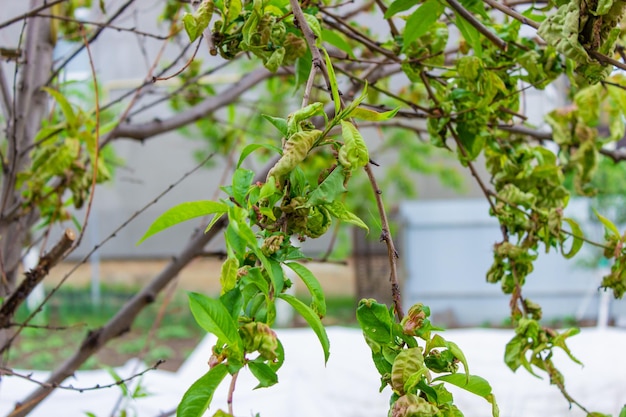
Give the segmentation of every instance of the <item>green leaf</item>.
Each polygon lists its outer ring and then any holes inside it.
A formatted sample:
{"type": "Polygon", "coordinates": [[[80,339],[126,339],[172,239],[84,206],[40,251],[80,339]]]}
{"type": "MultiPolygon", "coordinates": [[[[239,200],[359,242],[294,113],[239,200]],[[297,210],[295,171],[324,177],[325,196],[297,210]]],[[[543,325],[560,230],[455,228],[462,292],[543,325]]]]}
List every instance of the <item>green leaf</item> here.
{"type": "Polygon", "coordinates": [[[232,187],[233,197],[237,203],[243,206],[247,206],[245,199],[248,192],[250,188],[252,181],[254,177],[254,172],[241,168],[239,168],[234,171],[232,182],[232,187]]]}
{"type": "Polygon", "coordinates": [[[341,201],[335,200],[330,204],[326,206],[331,215],[342,221],[349,223],[364,229],[369,233],[369,229],[367,225],[356,215],[348,210],[345,206],[341,201]]]}
{"type": "Polygon", "coordinates": [[[137,243],[137,246],[148,238],[170,227],[191,219],[204,216],[215,213],[222,214],[228,211],[228,206],[222,203],[205,200],[191,202],[185,202],[171,208],[159,216],[151,225],[148,230],[144,235],[137,243]]]}
{"type": "Polygon", "coordinates": [[[127,385],[123,382],[123,378],[112,368],[107,366],[106,368],[105,368],[107,372],[114,380],[117,383],[121,390],[124,397],[128,396],[128,389],[127,385]]]}
{"type": "Polygon", "coordinates": [[[493,417],[497,417],[498,415],[497,406],[495,406],[495,399],[492,393],[492,389],[489,383],[484,378],[474,375],[466,375],[462,373],[456,373],[454,374],[444,375],[433,379],[433,381],[443,381],[461,388],[476,395],[484,398],[492,404],[492,409],[493,417]]]}
{"type": "MultiPolygon", "coordinates": [[[[279,154],[281,154],[282,150],[274,145],[266,144],[253,143],[248,145],[243,149],[238,162],[235,168],[240,168],[241,165],[246,158],[253,152],[261,148],[267,149],[268,150],[275,151],[279,154]]],[[[286,119],[279,119],[285,121],[285,133],[286,131],[286,119]]],[[[268,119],[270,116],[263,115],[264,118],[268,119]]]]}
{"type": "Polygon", "coordinates": [[[344,145],[340,148],[338,156],[339,162],[347,169],[352,169],[360,167],[363,167],[369,163],[369,155],[367,147],[363,138],[357,128],[351,123],[343,120],[341,121],[342,131],[342,137],[344,140],[344,145]]]}
{"type": "Polygon", "coordinates": [[[319,282],[312,272],[304,266],[296,262],[284,263],[287,266],[295,272],[303,281],[312,297],[312,308],[320,317],[324,317],[326,314],[326,304],[323,290],[319,282]]]}
{"type": "Polygon", "coordinates": [[[346,117],[351,117],[357,119],[369,121],[383,121],[388,120],[392,118],[396,115],[400,108],[400,107],[390,111],[380,113],[372,110],[359,107],[357,107],[346,117]]]}
{"type": "Polygon", "coordinates": [[[439,0],[428,0],[412,13],[407,20],[404,33],[404,43],[403,50],[409,47],[411,43],[428,32],[428,30],[438,19],[443,12],[445,8],[439,0]]]}
{"type": "Polygon", "coordinates": [[[361,328],[365,336],[377,343],[382,344],[386,344],[392,341],[392,319],[386,305],[378,303],[372,299],[364,299],[359,302],[356,315],[361,328]]]}
{"type": "Polygon", "coordinates": [[[322,49],[324,53],[328,76],[329,76],[330,87],[335,109],[335,114],[339,114],[341,107],[341,101],[337,81],[334,69],[332,63],[328,54],[326,50],[322,49]]]}
{"type": "Polygon", "coordinates": [[[235,351],[241,351],[242,341],[237,330],[237,325],[224,305],[218,300],[210,298],[202,294],[191,292],[188,294],[191,311],[197,323],[206,331],[213,334],[226,343],[235,351]]]}
{"type": "Polygon", "coordinates": [[[384,18],[388,19],[398,13],[408,9],[419,3],[419,0],[395,0],[389,7],[385,13],[384,18]]]}
{"type": "Polygon", "coordinates": [[[278,377],[275,371],[266,364],[259,362],[252,361],[247,364],[251,372],[257,379],[259,383],[254,389],[266,387],[269,387],[276,384],[278,381],[278,377]]]}
{"type": "Polygon", "coordinates": [[[463,18],[462,16],[455,12],[456,19],[456,23],[457,27],[468,44],[470,44],[474,50],[475,54],[478,58],[482,58],[481,36],[477,29],[463,18]]]}
{"type": "Polygon", "coordinates": [[[354,58],[354,54],[352,48],[346,40],[337,32],[326,29],[322,29],[321,34],[322,32],[322,37],[323,41],[328,43],[332,45],[345,52],[351,57],[354,58]]]}
{"type": "Polygon", "coordinates": [[[223,212],[215,215],[214,215],[212,219],[207,226],[204,231],[204,233],[207,233],[215,224],[219,220],[220,220],[225,213],[223,212]]]}
{"type": "Polygon", "coordinates": [[[344,185],[345,175],[342,169],[335,168],[316,189],[311,192],[307,201],[307,205],[312,206],[323,204],[331,203],[336,200],[339,196],[347,191],[344,185]]]}
{"type": "MultiPolygon", "coordinates": [[[[272,124],[284,137],[287,137],[288,135],[287,119],[276,117],[270,116],[262,113],[262,117],[272,124]]],[[[257,147],[261,147],[262,145],[256,143],[257,147]]],[[[253,144],[246,147],[247,148],[255,144],[253,144]]],[[[279,148],[272,147],[273,148],[277,149],[279,148]]],[[[279,154],[281,152],[279,149],[279,154]]],[[[257,148],[253,149],[254,150],[257,148]]]]}
{"type": "Polygon", "coordinates": [[[46,91],[50,95],[54,98],[54,99],[59,105],[65,117],[66,121],[68,125],[74,127],[76,120],[76,116],[73,109],[71,105],[64,95],[58,91],[48,87],[42,87],[42,90],[46,91]]]}
{"type": "Polygon", "coordinates": [[[620,234],[619,231],[613,222],[612,222],[607,218],[601,215],[597,212],[595,208],[593,210],[596,216],[604,226],[607,232],[611,232],[615,237],[620,238],[620,234]]]}
{"type": "Polygon", "coordinates": [[[626,405],[624,405],[624,406],[621,410],[619,416],[620,417],[626,417],[626,405]]]}
{"type": "Polygon", "coordinates": [[[320,46],[322,39],[322,30],[321,25],[318,19],[314,15],[307,13],[303,13],[304,17],[308,25],[314,34],[316,38],[316,46],[320,46]]]}
{"type": "Polygon", "coordinates": [[[573,240],[572,245],[568,253],[563,249],[563,244],[561,241],[561,249],[562,253],[565,258],[569,259],[576,255],[582,247],[584,242],[581,238],[584,236],[582,231],[580,227],[577,222],[570,218],[564,218],[563,220],[569,224],[571,231],[572,235],[571,236],[573,240]]]}
{"type": "Polygon", "coordinates": [[[217,388],[224,378],[229,373],[225,364],[219,364],[211,369],[204,375],[194,382],[185,393],[180,403],[177,408],[177,417],[201,417],[209,407],[214,393],[217,388]]]}
{"type": "Polygon", "coordinates": [[[326,363],[328,361],[329,355],[330,343],[325,329],[319,317],[311,308],[295,297],[291,295],[283,293],[284,294],[278,294],[278,297],[284,300],[292,306],[307,322],[312,329],[316,334],[322,346],[326,363]]]}

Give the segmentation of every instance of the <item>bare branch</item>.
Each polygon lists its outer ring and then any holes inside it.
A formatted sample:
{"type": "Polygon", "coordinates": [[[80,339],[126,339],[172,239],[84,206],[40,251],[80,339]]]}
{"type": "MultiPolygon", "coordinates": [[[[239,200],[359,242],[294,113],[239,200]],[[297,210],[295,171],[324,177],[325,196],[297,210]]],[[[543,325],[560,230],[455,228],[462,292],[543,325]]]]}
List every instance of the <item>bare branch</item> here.
{"type": "Polygon", "coordinates": [[[0,24],[0,29],[6,27],[23,20],[36,15],[43,10],[48,9],[57,4],[62,3],[69,0],[54,0],[49,2],[45,2],[40,6],[33,9],[32,10],[21,15],[10,19],[0,24]]]}
{"type": "Polygon", "coordinates": [[[112,383],[104,385],[98,385],[87,387],[75,387],[72,385],[51,384],[33,379],[31,375],[15,372],[14,370],[4,367],[0,367],[0,375],[17,377],[34,383],[42,387],[82,392],[91,391],[110,388],[123,385],[153,370],[156,370],[161,364],[165,363],[165,360],[158,360],[153,366],[146,369],[127,378],[117,380],[112,383]]]}
{"type": "Polygon", "coordinates": [[[220,108],[229,104],[236,100],[242,94],[272,75],[267,69],[261,68],[247,74],[235,85],[216,96],[208,98],[202,102],[184,112],[163,120],[154,120],[150,122],[137,124],[125,123],[121,124],[108,135],[103,138],[101,146],[103,146],[112,140],[118,138],[127,138],[139,140],[143,140],[178,128],[190,123],[197,121],[220,108]]]}
{"type": "Polygon", "coordinates": [[[535,21],[524,16],[513,9],[494,0],[484,0],[487,4],[493,8],[498,10],[509,16],[514,18],[522,23],[537,29],[539,28],[539,23],[535,21]]]}
{"type": "Polygon", "coordinates": [[[486,27],[471,13],[466,9],[456,0],[446,0],[449,5],[463,18],[474,27],[490,41],[497,47],[503,51],[506,51],[508,47],[507,43],[501,39],[494,33],[486,27]]]}
{"type": "Polygon", "coordinates": [[[37,285],[47,276],[49,272],[65,254],[72,245],[76,237],[74,232],[70,229],[66,229],[59,242],[54,246],[50,252],[41,258],[35,268],[25,273],[26,277],[19,286],[5,301],[0,308],[0,329],[9,327],[9,324],[17,309],[37,285]]]}

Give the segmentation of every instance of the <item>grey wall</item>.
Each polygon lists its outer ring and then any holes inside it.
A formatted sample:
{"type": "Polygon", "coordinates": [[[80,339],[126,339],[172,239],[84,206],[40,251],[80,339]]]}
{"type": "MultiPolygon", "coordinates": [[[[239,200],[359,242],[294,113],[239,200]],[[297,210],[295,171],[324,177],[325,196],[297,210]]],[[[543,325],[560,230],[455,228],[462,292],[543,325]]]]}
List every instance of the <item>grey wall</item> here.
{"type": "MultiPolygon", "coordinates": [[[[509,316],[508,297],[501,292],[499,284],[486,283],[485,275],[491,264],[493,244],[502,240],[497,221],[488,215],[489,206],[483,199],[418,202],[407,202],[401,205],[400,213],[403,223],[401,241],[403,245],[402,263],[405,281],[404,293],[406,308],[417,302],[425,303],[444,320],[462,325],[500,324],[509,316]]],[[[543,306],[544,318],[549,319],[561,319],[582,314],[583,318],[597,318],[601,271],[584,267],[574,259],[568,260],[552,249],[549,254],[540,253],[524,288],[524,296],[543,306]]],[[[588,201],[573,200],[566,211],[566,216],[576,219],[586,233],[598,233],[598,225],[589,221],[588,201]]],[[[626,316],[626,301],[617,301],[612,304],[613,317],[626,316]]],[[[586,257],[591,254],[586,244],[579,255],[586,257]]]]}

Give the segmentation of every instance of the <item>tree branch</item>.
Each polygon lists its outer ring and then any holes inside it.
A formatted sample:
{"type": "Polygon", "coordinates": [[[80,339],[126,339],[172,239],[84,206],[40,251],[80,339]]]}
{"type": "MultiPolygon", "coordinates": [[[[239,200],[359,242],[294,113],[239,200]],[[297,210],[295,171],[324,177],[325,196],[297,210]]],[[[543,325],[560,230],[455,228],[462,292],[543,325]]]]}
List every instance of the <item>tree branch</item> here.
{"type": "Polygon", "coordinates": [[[501,39],[495,34],[486,27],[471,13],[466,9],[456,0],[446,0],[449,5],[463,18],[466,20],[473,26],[490,41],[497,47],[503,51],[506,51],[508,47],[507,43],[501,39]]]}
{"type": "Polygon", "coordinates": [[[36,15],[43,10],[48,9],[57,4],[64,2],[69,0],[54,0],[49,2],[45,2],[40,6],[36,7],[30,11],[16,17],[10,19],[0,24],[0,29],[2,29],[13,24],[28,18],[36,15]]]}
{"type": "Polygon", "coordinates": [[[35,268],[25,273],[26,277],[20,284],[18,288],[7,298],[0,308],[0,329],[8,327],[17,309],[23,302],[37,285],[47,276],[49,272],[58,262],[72,245],[76,237],[74,232],[70,229],[66,229],[60,240],[46,255],[41,258],[35,268]]]}
{"type": "Polygon", "coordinates": [[[122,123],[115,129],[102,139],[102,146],[117,138],[127,138],[141,140],[167,132],[181,127],[185,125],[199,120],[218,109],[235,101],[242,94],[249,90],[257,84],[274,75],[266,69],[262,68],[249,73],[242,77],[238,83],[216,96],[211,97],[184,112],[163,120],[155,120],[141,124],[122,123]]]}

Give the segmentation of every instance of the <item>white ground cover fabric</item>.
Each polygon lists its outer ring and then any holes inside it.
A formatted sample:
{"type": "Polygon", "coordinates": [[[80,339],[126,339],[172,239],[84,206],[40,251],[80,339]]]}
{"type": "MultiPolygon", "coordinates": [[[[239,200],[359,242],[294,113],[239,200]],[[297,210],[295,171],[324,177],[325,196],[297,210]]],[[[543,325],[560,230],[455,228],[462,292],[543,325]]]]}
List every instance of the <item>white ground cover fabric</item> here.
{"type": "MultiPolygon", "coordinates": [[[[241,371],[234,395],[234,409],[236,416],[247,417],[260,413],[261,417],[386,417],[390,390],[379,393],[379,377],[370,358],[370,353],[358,329],[331,327],[328,331],[331,344],[331,354],[328,364],[324,367],[322,350],[314,333],[307,329],[282,329],[277,332],[285,348],[286,362],[279,372],[279,384],[269,388],[252,390],[257,381],[246,371],[241,371]]],[[[550,386],[547,379],[539,380],[523,370],[512,373],[503,362],[504,347],[513,334],[511,330],[477,329],[459,329],[443,332],[443,336],[459,345],[469,361],[470,373],[482,376],[491,383],[503,417],[584,417],[585,413],[569,406],[556,387],[550,386]]],[[[557,355],[555,361],[565,375],[567,390],[578,400],[592,411],[611,413],[616,417],[626,401],[626,330],[611,328],[605,330],[586,328],[568,342],[572,351],[584,364],[584,368],[570,361],[564,355],[557,355]]],[[[152,395],[129,403],[130,416],[153,417],[175,408],[187,388],[208,370],[207,362],[214,339],[208,336],[177,372],[152,371],[143,376],[142,385],[152,395]]],[[[32,416],[85,416],[89,411],[98,416],[109,416],[119,397],[119,387],[100,390],[82,392],[58,390],[33,411],[32,416]]],[[[13,377],[3,377],[0,389],[0,415],[6,415],[16,403],[34,388],[33,383],[13,377]]],[[[454,393],[456,403],[466,417],[488,417],[492,408],[484,399],[450,388],[454,393]]],[[[107,371],[82,371],[63,384],[78,387],[87,387],[113,382],[107,371]]],[[[210,416],[219,408],[226,410],[227,378],[215,395],[211,408],[205,415],[210,416]]],[[[131,361],[116,371],[123,377],[131,375],[138,364],[131,361]]],[[[44,381],[48,373],[36,371],[31,375],[35,379],[44,381]]]]}

